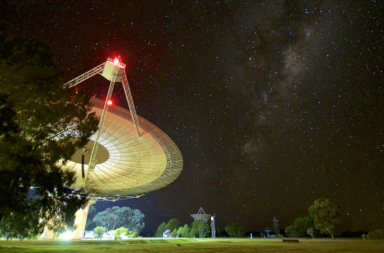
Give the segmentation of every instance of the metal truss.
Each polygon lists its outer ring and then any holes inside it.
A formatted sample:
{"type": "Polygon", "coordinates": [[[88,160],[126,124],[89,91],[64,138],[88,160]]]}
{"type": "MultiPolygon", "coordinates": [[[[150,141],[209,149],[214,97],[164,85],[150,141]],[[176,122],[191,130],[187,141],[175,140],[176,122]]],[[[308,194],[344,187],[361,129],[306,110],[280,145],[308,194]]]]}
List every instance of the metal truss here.
{"type": "Polygon", "coordinates": [[[215,223],[215,216],[212,216],[211,219],[211,238],[216,238],[216,234],[215,223]]]}
{"type": "Polygon", "coordinates": [[[75,78],[64,84],[64,88],[71,88],[84,81],[98,74],[100,74],[102,73],[105,66],[106,62],[104,62],[96,67],[75,78]]]}
{"type": "Polygon", "coordinates": [[[103,127],[104,125],[105,119],[108,109],[108,102],[111,98],[117,74],[115,70],[115,74],[114,72],[113,75],[107,95],[106,99],[104,103],[104,106],[101,118],[100,119],[98,129],[91,154],[91,155],[86,176],[85,175],[84,183],[83,187],[87,189],[87,191],[90,191],[92,187],[90,184],[92,184],[88,178],[89,174],[93,171],[97,163],[96,156],[99,144],[99,138],[102,132],[103,127]]]}
{"type": "Polygon", "coordinates": [[[125,71],[124,70],[124,74],[122,77],[122,82],[123,86],[130,112],[131,112],[133,124],[134,124],[138,135],[140,137],[141,135],[139,131],[139,123],[136,112],[129,86],[128,79],[127,79],[125,71]]]}
{"type": "Polygon", "coordinates": [[[98,200],[99,201],[107,201],[114,202],[122,200],[132,199],[134,198],[138,198],[144,195],[136,195],[138,196],[133,196],[117,197],[100,197],[99,195],[98,200]]]}

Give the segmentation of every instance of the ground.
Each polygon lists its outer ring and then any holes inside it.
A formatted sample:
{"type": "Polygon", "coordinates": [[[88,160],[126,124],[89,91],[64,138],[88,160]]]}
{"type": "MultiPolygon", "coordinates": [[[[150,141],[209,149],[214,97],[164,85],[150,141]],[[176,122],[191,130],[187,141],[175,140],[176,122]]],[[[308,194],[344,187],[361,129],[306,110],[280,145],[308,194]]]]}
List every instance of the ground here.
{"type": "Polygon", "coordinates": [[[101,252],[105,253],[110,252],[213,252],[373,252],[384,252],[384,240],[341,239],[332,240],[328,239],[300,239],[298,243],[283,243],[281,239],[237,239],[233,238],[219,239],[163,239],[148,238],[144,239],[109,241],[81,240],[66,241],[62,240],[58,241],[43,240],[31,241],[25,240],[21,241],[17,240],[8,241],[4,240],[0,240],[0,252],[68,252],[93,252],[91,253],[101,252]],[[173,246],[180,243],[179,247],[173,246]]]}

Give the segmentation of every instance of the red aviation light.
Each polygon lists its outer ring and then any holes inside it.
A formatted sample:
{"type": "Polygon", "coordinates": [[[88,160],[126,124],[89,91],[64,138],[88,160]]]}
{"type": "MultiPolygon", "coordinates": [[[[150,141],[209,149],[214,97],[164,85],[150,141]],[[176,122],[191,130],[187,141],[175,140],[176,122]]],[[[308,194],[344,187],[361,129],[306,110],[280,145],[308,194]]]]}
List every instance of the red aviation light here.
{"type": "Polygon", "coordinates": [[[112,100],[108,100],[107,103],[108,105],[112,105],[112,100]]]}
{"type": "Polygon", "coordinates": [[[111,63],[115,66],[117,66],[121,68],[125,68],[126,66],[127,65],[121,62],[121,58],[120,56],[115,58],[114,59],[110,58],[109,57],[107,61],[111,63]]]}

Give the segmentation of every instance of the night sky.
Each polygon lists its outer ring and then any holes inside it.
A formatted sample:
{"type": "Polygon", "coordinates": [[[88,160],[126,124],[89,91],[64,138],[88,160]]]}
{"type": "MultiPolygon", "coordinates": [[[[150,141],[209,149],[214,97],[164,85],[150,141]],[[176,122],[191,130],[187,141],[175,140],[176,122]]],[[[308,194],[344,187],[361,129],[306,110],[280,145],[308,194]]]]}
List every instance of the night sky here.
{"type": "MultiPolygon", "coordinates": [[[[118,55],[127,65],[126,69],[137,113],[156,125],[174,140],[183,155],[184,167],[180,177],[168,187],[135,199],[113,203],[99,202],[95,206],[99,212],[105,207],[117,205],[140,209],[146,215],[144,232],[155,230],[159,224],[172,218],[178,218],[182,225],[194,221],[188,215],[203,207],[207,213],[216,214],[216,224],[221,230],[229,222],[240,222],[248,232],[271,227],[274,215],[279,221],[279,227],[284,228],[293,223],[294,219],[308,214],[308,208],[318,197],[326,197],[340,206],[340,229],[356,231],[384,228],[383,117],[383,1],[319,1],[239,1],[122,1],[53,1],[49,4],[33,0],[21,8],[22,23],[15,32],[46,41],[51,45],[59,70],[65,72],[67,81],[118,55]]],[[[78,87],[104,98],[110,83],[98,75],[78,87]]],[[[121,85],[117,85],[112,99],[119,105],[128,109],[121,85]]]]}

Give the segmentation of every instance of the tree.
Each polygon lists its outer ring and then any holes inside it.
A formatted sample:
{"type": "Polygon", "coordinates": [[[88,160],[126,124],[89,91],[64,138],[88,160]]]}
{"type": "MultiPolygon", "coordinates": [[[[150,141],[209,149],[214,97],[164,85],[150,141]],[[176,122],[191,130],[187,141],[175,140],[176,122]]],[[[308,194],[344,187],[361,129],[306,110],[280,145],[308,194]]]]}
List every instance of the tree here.
{"type": "Polygon", "coordinates": [[[13,103],[12,102],[8,103],[7,102],[9,96],[5,94],[1,94],[0,97],[0,106],[1,104],[0,111],[0,135],[4,135],[5,138],[9,138],[11,134],[15,134],[19,133],[18,125],[12,120],[16,115],[16,112],[12,109],[13,105],[13,103]]]}
{"type": "Polygon", "coordinates": [[[216,237],[221,237],[222,236],[222,232],[218,226],[215,227],[216,233],[216,237]]]}
{"type": "Polygon", "coordinates": [[[328,199],[323,198],[319,198],[308,209],[310,214],[314,221],[315,228],[319,230],[323,233],[330,235],[334,240],[334,235],[336,232],[337,226],[339,221],[338,216],[338,208],[337,204],[333,203],[328,199]]]}
{"type": "Polygon", "coordinates": [[[196,231],[196,235],[197,234],[199,238],[205,238],[210,231],[210,228],[208,224],[203,220],[195,220],[192,224],[192,228],[196,231]]]}
{"type": "Polygon", "coordinates": [[[8,239],[7,240],[17,236],[21,239],[27,238],[30,237],[34,237],[36,234],[34,230],[35,229],[36,221],[38,222],[38,214],[29,213],[28,212],[26,217],[22,213],[18,212],[14,212],[16,213],[11,213],[11,214],[4,217],[3,218],[0,225],[1,227],[0,232],[0,236],[4,236],[8,239]],[[18,232],[23,231],[22,235],[18,232]],[[29,216],[37,216],[35,217],[27,217],[29,216]]]}
{"type": "Polygon", "coordinates": [[[102,226],[106,228],[108,230],[106,231],[114,230],[116,226],[116,221],[118,218],[118,216],[113,212],[114,210],[110,208],[107,208],[107,209],[101,212],[97,213],[93,219],[93,220],[98,226],[102,226]]]}
{"type": "Polygon", "coordinates": [[[179,229],[177,231],[177,237],[182,237],[183,235],[183,227],[179,227],[179,229]]]}
{"type": "Polygon", "coordinates": [[[242,237],[244,235],[245,231],[242,226],[236,223],[230,222],[230,224],[229,222],[225,228],[225,231],[232,237],[242,237]]]}
{"type": "Polygon", "coordinates": [[[102,238],[104,233],[106,229],[103,227],[97,226],[99,227],[97,227],[94,229],[96,237],[95,235],[96,240],[97,239],[101,239],[102,238]]]}
{"type": "Polygon", "coordinates": [[[189,236],[190,229],[188,225],[186,224],[185,224],[182,230],[182,236],[188,238],[189,236]]]}
{"type": "Polygon", "coordinates": [[[145,224],[142,220],[146,217],[145,216],[140,210],[136,209],[129,209],[125,212],[124,213],[124,217],[123,222],[124,226],[128,227],[131,231],[137,231],[139,234],[145,226],[145,224]]]}
{"type": "Polygon", "coordinates": [[[176,218],[172,219],[171,219],[166,226],[166,229],[170,229],[172,232],[175,228],[176,230],[180,225],[180,223],[178,219],[176,218]]]}
{"type": "Polygon", "coordinates": [[[175,239],[177,236],[177,229],[174,229],[172,233],[171,232],[171,237],[173,237],[175,239]]]}
{"type": "Polygon", "coordinates": [[[155,233],[155,237],[163,237],[163,233],[168,229],[170,229],[171,232],[179,228],[180,224],[179,220],[176,218],[172,219],[171,218],[167,224],[164,223],[166,222],[161,223],[161,225],[160,225],[155,233]]]}
{"type": "Polygon", "coordinates": [[[196,228],[191,228],[188,234],[188,238],[194,238],[196,236],[197,232],[195,229],[196,228]]]}
{"type": "MultiPolygon", "coordinates": [[[[33,233],[40,233],[49,220],[55,217],[55,203],[65,203],[62,209],[65,214],[65,223],[69,228],[74,226],[74,216],[77,210],[87,204],[86,195],[80,195],[81,192],[69,187],[75,182],[75,172],[68,170],[62,170],[61,166],[68,161],[77,148],[84,146],[97,127],[97,120],[94,114],[88,114],[91,108],[89,102],[90,96],[81,95],[78,97],[73,95],[71,91],[62,89],[58,75],[45,78],[37,78],[27,83],[16,84],[9,89],[1,87],[1,100],[0,108],[11,108],[15,113],[13,117],[9,119],[6,125],[11,127],[5,130],[4,123],[0,135],[0,169],[2,176],[0,180],[0,188],[2,192],[0,199],[0,221],[5,217],[19,212],[23,217],[35,218],[33,233]],[[32,186],[37,197],[32,199],[29,190],[32,186]],[[40,213],[43,219],[40,223],[37,216],[27,214],[28,212],[33,214],[40,213]]],[[[27,235],[27,230],[18,230],[18,234],[27,235]]],[[[15,223],[12,227],[18,227],[15,223]]]]}
{"type": "Polygon", "coordinates": [[[56,208],[56,213],[54,217],[48,221],[47,226],[48,229],[53,231],[53,241],[55,237],[57,237],[65,231],[66,227],[64,220],[65,220],[63,216],[65,216],[65,214],[61,212],[61,210],[60,205],[57,205],[56,208]]]}
{"type": "Polygon", "coordinates": [[[163,237],[163,234],[166,230],[166,225],[164,221],[163,223],[161,223],[159,227],[158,227],[156,232],[155,233],[155,237],[163,237]]]}
{"type": "MultiPolygon", "coordinates": [[[[73,228],[75,212],[87,203],[87,197],[80,192],[69,187],[75,182],[75,172],[61,168],[71,157],[77,148],[82,148],[88,142],[88,138],[97,130],[98,118],[91,112],[90,95],[80,92],[76,95],[72,90],[63,89],[63,75],[55,72],[51,50],[47,44],[38,40],[19,37],[7,37],[3,29],[0,35],[0,147],[0,192],[0,225],[2,230],[10,229],[23,237],[40,234],[50,220],[55,219],[56,205],[60,202],[63,222],[69,230],[73,228]],[[30,197],[30,190],[33,186],[36,197],[30,197]],[[14,217],[23,217],[15,220],[14,217]]],[[[1,8],[0,22],[0,26],[5,29],[18,20],[16,9],[18,5],[1,3],[1,8]]]]}
{"type": "Polygon", "coordinates": [[[93,219],[97,213],[97,211],[95,207],[93,206],[95,205],[91,205],[89,208],[88,213],[86,224],[85,230],[93,230],[96,226],[96,222],[93,221],[93,219]]]}
{"type": "Polygon", "coordinates": [[[113,206],[115,207],[105,209],[105,210],[96,214],[92,220],[96,225],[105,227],[109,230],[113,230],[117,227],[125,227],[132,231],[141,232],[145,225],[143,221],[144,215],[137,209],[131,209],[128,207],[123,207],[113,206]]]}
{"type": "Polygon", "coordinates": [[[302,217],[295,220],[293,225],[290,226],[285,229],[285,233],[290,237],[304,237],[307,235],[307,231],[309,228],[313,228],[314,224],[313,223],[313,219],[310,217],[302,217]]]}

